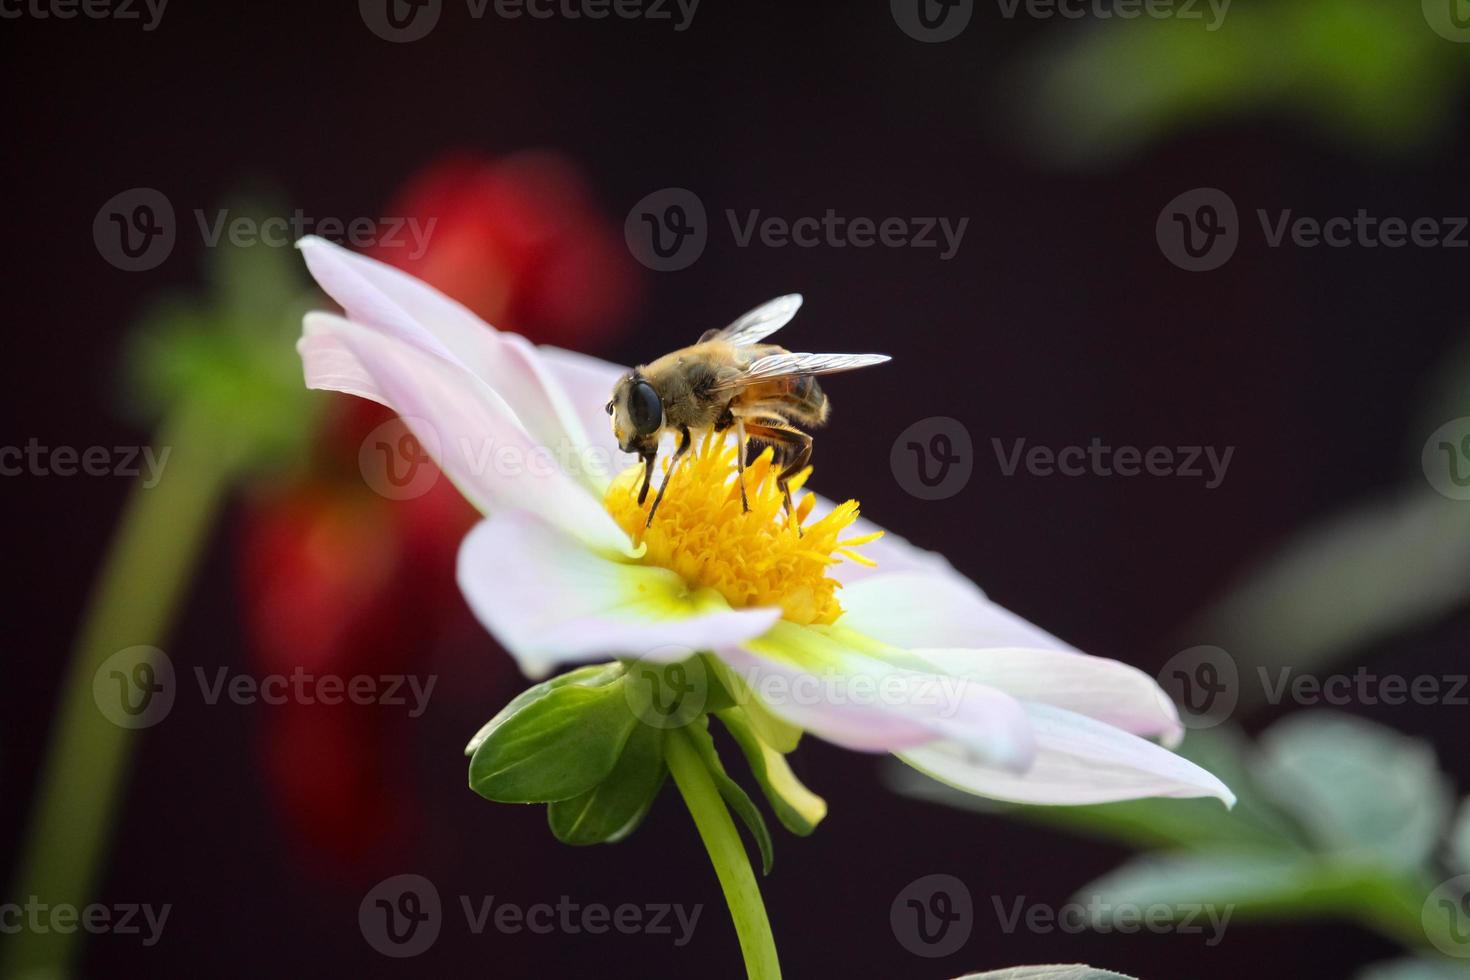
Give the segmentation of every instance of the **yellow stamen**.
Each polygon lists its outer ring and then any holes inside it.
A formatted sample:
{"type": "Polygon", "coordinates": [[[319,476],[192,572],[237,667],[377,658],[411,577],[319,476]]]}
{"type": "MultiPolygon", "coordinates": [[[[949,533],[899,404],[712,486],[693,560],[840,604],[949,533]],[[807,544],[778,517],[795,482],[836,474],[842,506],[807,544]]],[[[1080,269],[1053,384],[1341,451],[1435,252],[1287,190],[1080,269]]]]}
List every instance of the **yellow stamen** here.
{"type": "MultiPolygon", "coordinates": [[[[734,442],[710,433],[678,464],[651,526],[644,528],[654,491],[642,507],[636,500],[644,473],[641,463],[619,475],[608,489],[604,502],[612,516],[634,539],[648,546],[642,561],[678,572],[692,589],[704,587],[718,591],[733,607],[780,606],[786,619],[800,624],[832,624],[843,611],[834,594],[841,585],[826,572],[845,558],[871,567],[874,563],[851,549],[881,537],[881,532],[843,539],[842,535],[859,516],[858,502],[850,499],[816,522],[806,523],[816,502],[812,494],[795,497],[810,474],[810,466],[789,480],[796,511],[794,517],[785,515],[772,452],[769,448],[746,468],[744,480],[750,511],[742,511],[734,442]]],[[[667,459],[655,478],[655,492],[670,464],[667,459]]]]}

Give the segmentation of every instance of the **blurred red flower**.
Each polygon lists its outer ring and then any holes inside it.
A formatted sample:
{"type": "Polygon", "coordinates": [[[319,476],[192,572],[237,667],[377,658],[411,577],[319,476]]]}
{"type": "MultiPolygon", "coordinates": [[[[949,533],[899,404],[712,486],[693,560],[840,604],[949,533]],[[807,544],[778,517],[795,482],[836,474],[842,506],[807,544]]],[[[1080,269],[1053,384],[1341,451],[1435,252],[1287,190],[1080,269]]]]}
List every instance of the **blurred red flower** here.
{"type": "Polygon", "coordinates": [[[411,257],[412,247],[378,248],[373,256],[407,271],[463,303],[489,323],[524,334],[538,342],[589,349],[621,325],[634,300],[638,281],[619,229],[597,210],[584,180],[569,161],[548,152],[526,152],[491,165],[470,157],[449,157],[429,167],[408,182],[388,212],[395,217],[415,218],[423,228],[434,222],[424,254],[411,257]]]}
{"type": "MultiPolygon", "coordinates": [[[[436,479],[426,493],[402,501],[376,494],[359,468],[359,448],[392,413],[362,399],[336,398],[329,406],[306,474],[266,489],[248,505],[241,530],[240,593],[252,659],[261,673],[353,676],[433,672],[429,658],[457,617],[467,615],[453,585],[454,556],[475,515],[448,480],[436,479]]],[[[638,277],[615,226],[597,209],[577,168],[556,155],[539,151],[494,161],[459,155],[433,164],[409,180],[387,213],[416,220],[427,235],[422,254],[410,243],[374,249],[374,257],[405,269],[463,303],[487,321],[543,342],[593,350],[624,325],[637,293],[638,277]]],[[[301,857],[325,873],[338,874],[402,840],[414,819],[404,708],[292,703],[266,714],[262,735],[263,765],[274,796],[301,857]]],[[[509,658],[486,666],[511,670],[509,658]]]]}

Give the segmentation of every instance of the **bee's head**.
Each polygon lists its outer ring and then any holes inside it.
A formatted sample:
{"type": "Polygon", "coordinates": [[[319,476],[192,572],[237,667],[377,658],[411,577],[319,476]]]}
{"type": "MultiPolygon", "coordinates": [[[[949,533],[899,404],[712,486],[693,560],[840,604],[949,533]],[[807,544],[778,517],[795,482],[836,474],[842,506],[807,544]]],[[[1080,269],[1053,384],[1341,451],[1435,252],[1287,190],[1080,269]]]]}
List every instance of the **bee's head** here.
{"type": "Polygon", "coordinates": [[[659,435],[663,426],[663,405],[655,389],[637,369],[619,380],[605,409],[612,418],[613,431],[622,451],[647,456],[657,453],[659,435]]]}

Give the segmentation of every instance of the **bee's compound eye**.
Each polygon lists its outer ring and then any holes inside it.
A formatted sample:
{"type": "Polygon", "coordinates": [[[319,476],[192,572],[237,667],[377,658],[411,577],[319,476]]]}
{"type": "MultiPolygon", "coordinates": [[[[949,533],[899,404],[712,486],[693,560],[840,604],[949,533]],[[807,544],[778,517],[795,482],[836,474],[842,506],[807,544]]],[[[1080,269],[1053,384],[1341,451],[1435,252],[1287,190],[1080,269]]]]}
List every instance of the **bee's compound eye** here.
{"type": "Polygon", "coordinates": [[[646,381],[638,380],[631,385],[628,392],[628,408],[630,419],[636,433],[641,436],[650,434],[659,429],[662,422],[662,406],[658,394],[646,381]]]}
{"type": "Polygon", "coordinates": [[[610,400],[605,406],[605,411],[608,415],[612,415],[614,411],[614,400],[610,400]]]}

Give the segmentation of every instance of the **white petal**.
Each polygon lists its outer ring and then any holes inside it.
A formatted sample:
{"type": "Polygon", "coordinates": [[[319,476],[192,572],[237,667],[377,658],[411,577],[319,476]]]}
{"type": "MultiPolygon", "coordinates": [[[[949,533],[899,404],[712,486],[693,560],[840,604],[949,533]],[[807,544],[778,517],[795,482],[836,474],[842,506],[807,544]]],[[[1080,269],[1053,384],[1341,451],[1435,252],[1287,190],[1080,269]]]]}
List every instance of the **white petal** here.
{"type": "Polygon", "coordinates": [[[1024,707],[1037,738],[1037,754],[1030,770],[1021,775],[976,762],[956,743],[936,743],[901,753],[900,758],[939,781],[980,796],[1022,803],[1064,805],[1099,803],[1146,797],[1217,797],[1232,807],[1236,798],[1225,785],[1207,771],[1153,743],[1081,715],[1050,706],[1026,703],[1024,707]]]}
{"type": "Polygon", "coordinates": [[[316,236],[307,236],[296,242],[315,281],[347,311],[350,318],[449,359],[473,360],[475,347],[482,342],[485,325],[467,309],[403,271],[358,254],[316,236]]]}
{"type": "Polygon", "coordinates": [[[309,312],[303,318],[303,334],[296,347],[302,359],[306,385],[312,389],[342,392],[388,405],[387,396],[379,387],[372,375],[342,339],[337,329],[344,319],[329,313],[309,312]]]}
{"type": "Polygon", "coordinates": [[[1035,746],[1021,707],[1012,697],[983,685],[939,673],[904,667],[856,651],[820,630],[782,622],[760,637],[742,644],[740,648],[717,651],[743,681],[745,688],[775,716],[836,744],[860,751],[898,751],[942,739],[953,740],[989,764],[1019,770],[1029,766],[1035,746]]]}
{"type": "Polygon", "coordinates": [[[308,385],[373,397],[397,411],[427,451],[467,497],[484,511],[527,510],[597,548],[631,554],[631,543],[587,485],[565,473],[555,455],[536,443],[521,427],[513,411],[493,388],[458,364],[377,331],[326,313],[309,316],[306,335],[300,344],[308,385]]]}
{"type": "MultiPolygon", "coordinates": [[[[976,585],[954,571],[910,570],[892,573],[881,567],[879,572],[845,586],[838,597],[845,611],[838,624],[903,649],[953,647],[969,648],[1014,647],[1072,650],[1069,645],[987,598],[976,585]]],[[[872,546],[863,546],[863,552],[870,555],[872,546]]]]}
{"type": "Polygon", "coordinates": [[[779,608],[730,609],[721,597],[707,589],[691,594],[680,576],[666,569],[610,559],[527,514],[508,513],[483,521],[469,533],[459,552],[458,579],[462,592],[479,619],[515,657],[528,677],[544,677],[556,664],[613,657],[682,659],[692,653],[731,646],[764,633],[780,616],[779,608]]]}
{"type": "Polygon", "coordinates": [[[945,671],[997,688],[1020,700],[1051,705],[1086,716],[1140,736],[1161,737],[1166,745],[1176,745],[1184,732],[1173,702],[1151,676],[1123,662],[1064,650],[991,648],[987,649],[918,649],[909,651],[945,671]]]}
{"type": "MultiPolygon", "coordinates": [[[[575,457],[587,441],[578,415],[534,346],[520,336],[495,330],[464,307],[401,270],[350,251],[312,235],[297,242],[313,276],[328,294],[343,306],[351,320],[468,368],[498,393],[510,405],[522,427],[542,445],[566,457],[575,457]]],[[[331,333],[312,341],[317,355],[330,343],[331,333]]],[[[585,467],[567,466],[579,475],[585,467]]],[[[364,394],[381,402],[384,398],[364,394]]]]}

